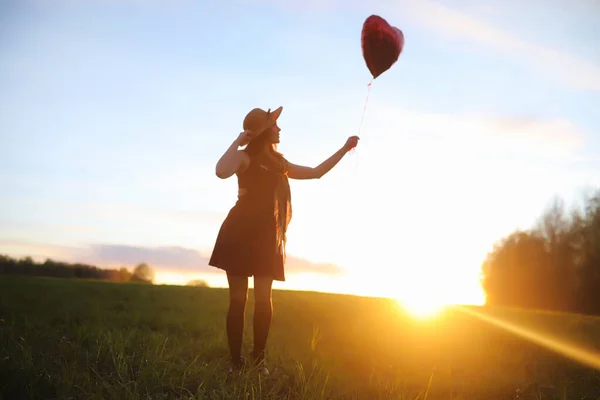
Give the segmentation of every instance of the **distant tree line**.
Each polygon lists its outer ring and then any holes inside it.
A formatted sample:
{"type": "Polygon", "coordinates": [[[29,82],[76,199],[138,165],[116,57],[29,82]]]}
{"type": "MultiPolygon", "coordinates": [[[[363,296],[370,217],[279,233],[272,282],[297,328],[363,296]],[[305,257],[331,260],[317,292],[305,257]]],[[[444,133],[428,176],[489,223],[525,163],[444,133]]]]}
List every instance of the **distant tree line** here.
{"type": "Polygon", "coordinates": [[[48,259],[44,262],[36,262],[30,257],[25,257],[20,259],[16,259],[6,255],[0,255],[0,274],[5,275],[15,275],[38,276],[62,278],[73,278],[103,280],[115,282],[125,282],[154,283],[155,271],[145,263],[138,264],[131,273],[125,266],[118,269],[106,269],[91,265],[79,263],[69,263],[48,259]]]}
{"type": "Polygon", "coordinates": [[[600,190],[593,195],[585,197],[583,206],[566,212],[563,199],[556,198],[548,209],[544,212],[536,225],[531,230],[518,230],[496,243],[482,265],[482,286],[487,296],[486,304],[600,315],[600,190]]]}
{"type": "Polygon", "coordinates": [[[200,279],[196,279],[189,281],[187,284],[187,286],[205,287],[209,287],[209,285],[207,281],[200,279]]]}

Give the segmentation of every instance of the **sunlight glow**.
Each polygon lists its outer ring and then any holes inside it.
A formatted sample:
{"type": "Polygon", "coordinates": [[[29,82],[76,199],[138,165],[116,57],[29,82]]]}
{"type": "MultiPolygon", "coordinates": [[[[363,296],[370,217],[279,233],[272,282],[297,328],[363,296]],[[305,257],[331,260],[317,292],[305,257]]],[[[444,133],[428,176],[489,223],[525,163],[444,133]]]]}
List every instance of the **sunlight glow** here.
{"type": "Polygon", "coordinates": [[[537,344],[589,367],[600,370],[600,353],[592,349],[586,349],[574,343],[570,343],[563,339],[551,335],[546,332],[538,331],[525,327],[516,324],[466,307],[458,307],[457,309],[471,316],[512,333],[522,338],[537,344]]]}
{"type": "Polygon", "coordinates": [[[425,298],[415,298],[404,300],[400,298],[396,299],[399,306],[407,310],[411,314],[416,317],[421,318],[429,318],[437,316],[440,313],[445,310],[448,305],[443,302],[438,301],[434,298],[425,298]]]}
{"type": "Polygon", "coordinates": [[[156,271],[155,278],[155,284],[178,285],[186,285],[191,279],[180,273],[178,273],[163,271],[159,269],[156,271]]]}

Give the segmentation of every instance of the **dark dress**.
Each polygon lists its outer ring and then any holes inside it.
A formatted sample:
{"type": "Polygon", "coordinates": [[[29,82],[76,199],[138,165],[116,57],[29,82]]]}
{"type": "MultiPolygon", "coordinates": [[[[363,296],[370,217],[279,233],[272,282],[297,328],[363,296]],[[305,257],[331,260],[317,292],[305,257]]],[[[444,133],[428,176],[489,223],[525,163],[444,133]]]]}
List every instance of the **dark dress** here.
{"type": "Polygon", "coordinates": [[[253,160],[245,171],[238,176],[239,195],[236,203],[229,212],[218,233],[211,257],[208,265],[222,269],[232,276],[251,277],[270,277],[278,281],[285,281],[284,264],[284,250],[277,244],[276,233],[276,218],[274,214],[276,186],[281,175],[267,169],[257,161],[253,160]]]}

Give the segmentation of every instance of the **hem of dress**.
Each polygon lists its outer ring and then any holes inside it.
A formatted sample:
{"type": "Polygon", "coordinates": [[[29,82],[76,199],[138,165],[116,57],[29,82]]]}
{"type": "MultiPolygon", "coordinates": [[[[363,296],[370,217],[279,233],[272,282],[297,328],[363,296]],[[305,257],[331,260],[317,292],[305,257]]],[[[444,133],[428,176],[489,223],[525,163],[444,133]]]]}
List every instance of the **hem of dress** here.
{"type": "MultiPolygon", "coordinates": [[[[215,268],[228,272],[226,268],[222,266],[209,263],[208,265],[214,268],[215,268]]],[[[286,282],[286,278],[285,276],[283,277],[271,277],[274,281],[285,282],[286,282]]],[[[239,274],[241,275],[237,275],[238,276],[250,278],[251,277],[261,277],[261,275],[260,275],[256,276],[255,274],[239,274]]],[[[232,275],[235,276],[237,276],[236,275],[232,275]]],[[[264,275],[262,275],[262,276],[266,276],[264,275]]]]}

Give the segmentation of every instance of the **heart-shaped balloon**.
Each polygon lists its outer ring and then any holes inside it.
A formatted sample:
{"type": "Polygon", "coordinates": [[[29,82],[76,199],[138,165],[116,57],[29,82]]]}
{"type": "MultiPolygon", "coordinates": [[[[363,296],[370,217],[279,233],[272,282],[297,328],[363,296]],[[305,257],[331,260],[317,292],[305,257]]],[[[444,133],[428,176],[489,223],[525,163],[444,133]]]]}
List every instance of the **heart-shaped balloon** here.
{"type": "Polygon", "coordinates": [[[401,30],[391,25],[384,19],[377,15],[371,15],[365,21],[362,28],[361,41],[363,57],[369,70],[374,78],[376,78],[396,63],[404,47],[404,36],[401,30]]]}

